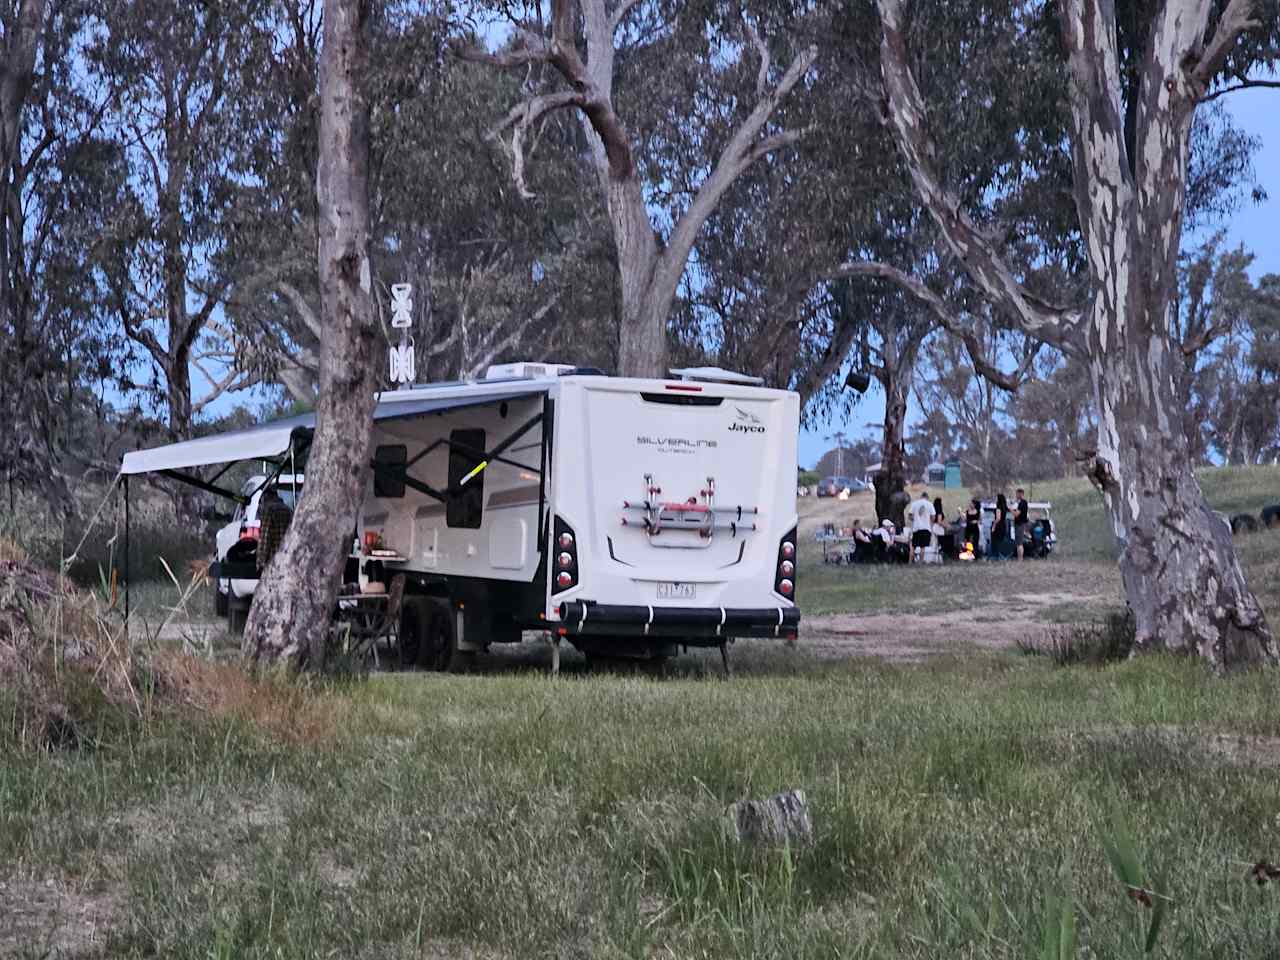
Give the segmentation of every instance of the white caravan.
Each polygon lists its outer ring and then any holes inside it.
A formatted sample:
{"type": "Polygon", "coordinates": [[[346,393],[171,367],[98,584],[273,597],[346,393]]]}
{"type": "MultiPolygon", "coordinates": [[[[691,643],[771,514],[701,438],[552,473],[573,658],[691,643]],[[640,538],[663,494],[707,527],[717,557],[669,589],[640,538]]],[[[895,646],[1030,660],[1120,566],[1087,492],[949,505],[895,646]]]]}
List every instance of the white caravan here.
{"type": "MultiPolygon", "coordinates": [[[[402,659],[440,668],[452,664],[457,653],[520,640],[522,630],[550,630],[590,655],[667,655],[678,645],[720,645],[737,636],[794,638],[797,632],[795,487],[800,402],[796,393],[759,387],[751,378],[716,370],[675,371],[680,380],[615,378],[547,364],[513,364],[491,369],[483,381],[429,385],[382,393],[375,411],[369,488],[356,531],[363,566],[386,578],[406,574],[406,598],[401,628],[402,659]]],[[[284,470],[309,442],[313,422],[305,417],[125,456],[124,474],[158,470],[183,480],[179,467],[270,456],[284,470]],[[192,456],[179,449],[203,444],[192,456]]],[[[243,574],[224,563],[214,577],[243,574]]]]}

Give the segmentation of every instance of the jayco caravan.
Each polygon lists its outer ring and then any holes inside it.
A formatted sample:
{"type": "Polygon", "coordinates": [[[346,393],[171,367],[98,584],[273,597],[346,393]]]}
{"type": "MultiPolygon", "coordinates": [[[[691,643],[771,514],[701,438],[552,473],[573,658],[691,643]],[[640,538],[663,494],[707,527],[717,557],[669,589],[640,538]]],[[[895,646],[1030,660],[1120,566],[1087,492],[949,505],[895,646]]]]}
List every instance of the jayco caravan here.
{"type": "MultiPolygon", "coordinates": [[[[615,378],[548,364],[513,364],[491,369],[482,381],[419,386],[381,394],[375,411],[369,485],[355,538],[366,557],[407,578],[400,634],[403,658],[445,667],[460,653],[520,639],[524,630],[545,630],[597,655],[663,655],[678,645],[721,645],[734,636],[794,639],[797,632],[795,484],[800,401],[795,393],[761,387],[754,379],[714,369],[673,371],[674,379],[615,378]]],[[[304,418],[125,456],[124,474],[161,470],[177,477],[182,466],[270,456],[285,470],[292,454],[308,443],[313,423],[304,418]],[[178,449],[204,443],[194,457],[178,449]]]]}

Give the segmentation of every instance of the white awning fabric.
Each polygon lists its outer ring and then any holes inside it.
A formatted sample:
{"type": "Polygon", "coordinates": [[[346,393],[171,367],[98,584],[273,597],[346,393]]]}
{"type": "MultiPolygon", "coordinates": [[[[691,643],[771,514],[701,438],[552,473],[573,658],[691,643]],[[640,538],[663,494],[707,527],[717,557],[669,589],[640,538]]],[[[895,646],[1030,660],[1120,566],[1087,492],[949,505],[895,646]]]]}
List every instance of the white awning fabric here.
{"type": "MultiPolygon", "coordinates": [[[[308,413],[256,426],[148,449],[125,453],[120,474],[131,475],[248,460],[276,458],[288,452],[296,434],[310,432],[315,426],[315,415],[308,413]]],[[[374,421],[406,418],[442,411],[499,402],[548,391],[554,381],[531,380],[527,381],[502,381],[432,386],[387,392],[380,395],[373,416],[374,421]]]]}

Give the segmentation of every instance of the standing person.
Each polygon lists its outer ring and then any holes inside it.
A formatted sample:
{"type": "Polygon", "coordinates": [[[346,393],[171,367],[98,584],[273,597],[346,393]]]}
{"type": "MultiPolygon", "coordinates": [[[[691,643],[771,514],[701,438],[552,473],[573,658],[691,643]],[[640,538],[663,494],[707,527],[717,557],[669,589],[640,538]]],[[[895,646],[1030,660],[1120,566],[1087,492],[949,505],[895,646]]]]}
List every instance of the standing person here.
{"type": "Polygon", "coordinates": [[[995,515],[991,530],[991,556],[998,558],[1004,558],[1004,549],[1009,537],[1008,527],[1009,515],[1007,497],[1001,492],[996,499],[995,515]]]}
{"type": "Polygon", "coordinates": [[[946,520],[942,498],[939,496],[933,500],[934,519],[937,524],[945,524],[946,520]]]}
{"type": "Polygon", "coordinates": [[[980,549],[980,528],[981,510],[980,501],[976,498],[972,498],[964,514],[964,538],[965,542],[972,545],[971,549],[976,552],[980,549]]]}
{"type": "Polygon", "coordinates": [[[934,513],[934,504],[929,500],[927,490],[922,490],[917,499],[911,502],[909,509],[911,529],[912,562],[923,560],[923,550],[930,545],[932,536],[932,524],[934,513]]]}
{"type": "Polygon", "coordinates": [[[1016,501],[1014,515],[1014,524],[1016,551],[1018,560],[1024,559],[1024,548],[1029,536],[1029,510],[1024,488],[1016,488],[1016,501]]]}

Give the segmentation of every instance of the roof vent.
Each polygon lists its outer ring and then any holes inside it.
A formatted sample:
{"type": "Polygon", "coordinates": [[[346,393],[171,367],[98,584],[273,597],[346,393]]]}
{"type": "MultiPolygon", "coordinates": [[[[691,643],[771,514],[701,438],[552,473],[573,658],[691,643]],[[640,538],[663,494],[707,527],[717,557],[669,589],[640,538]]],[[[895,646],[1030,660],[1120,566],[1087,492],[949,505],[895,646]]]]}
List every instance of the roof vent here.
{"type": "Polygon", "coordinates": [[[763,377],[753,376],[717,367],[696,367],[688,368],[670,369],[670,374],[680,380],[715,382],[745,385],[761,386],[765,383],[763,377]]]}
{"type": "Polygon", "coordinates": [[[485,380],[534,379],[555,377],[574,369],[573,365],[526,361],[493,365],[488,367],[483,378],[485,380]]]}

